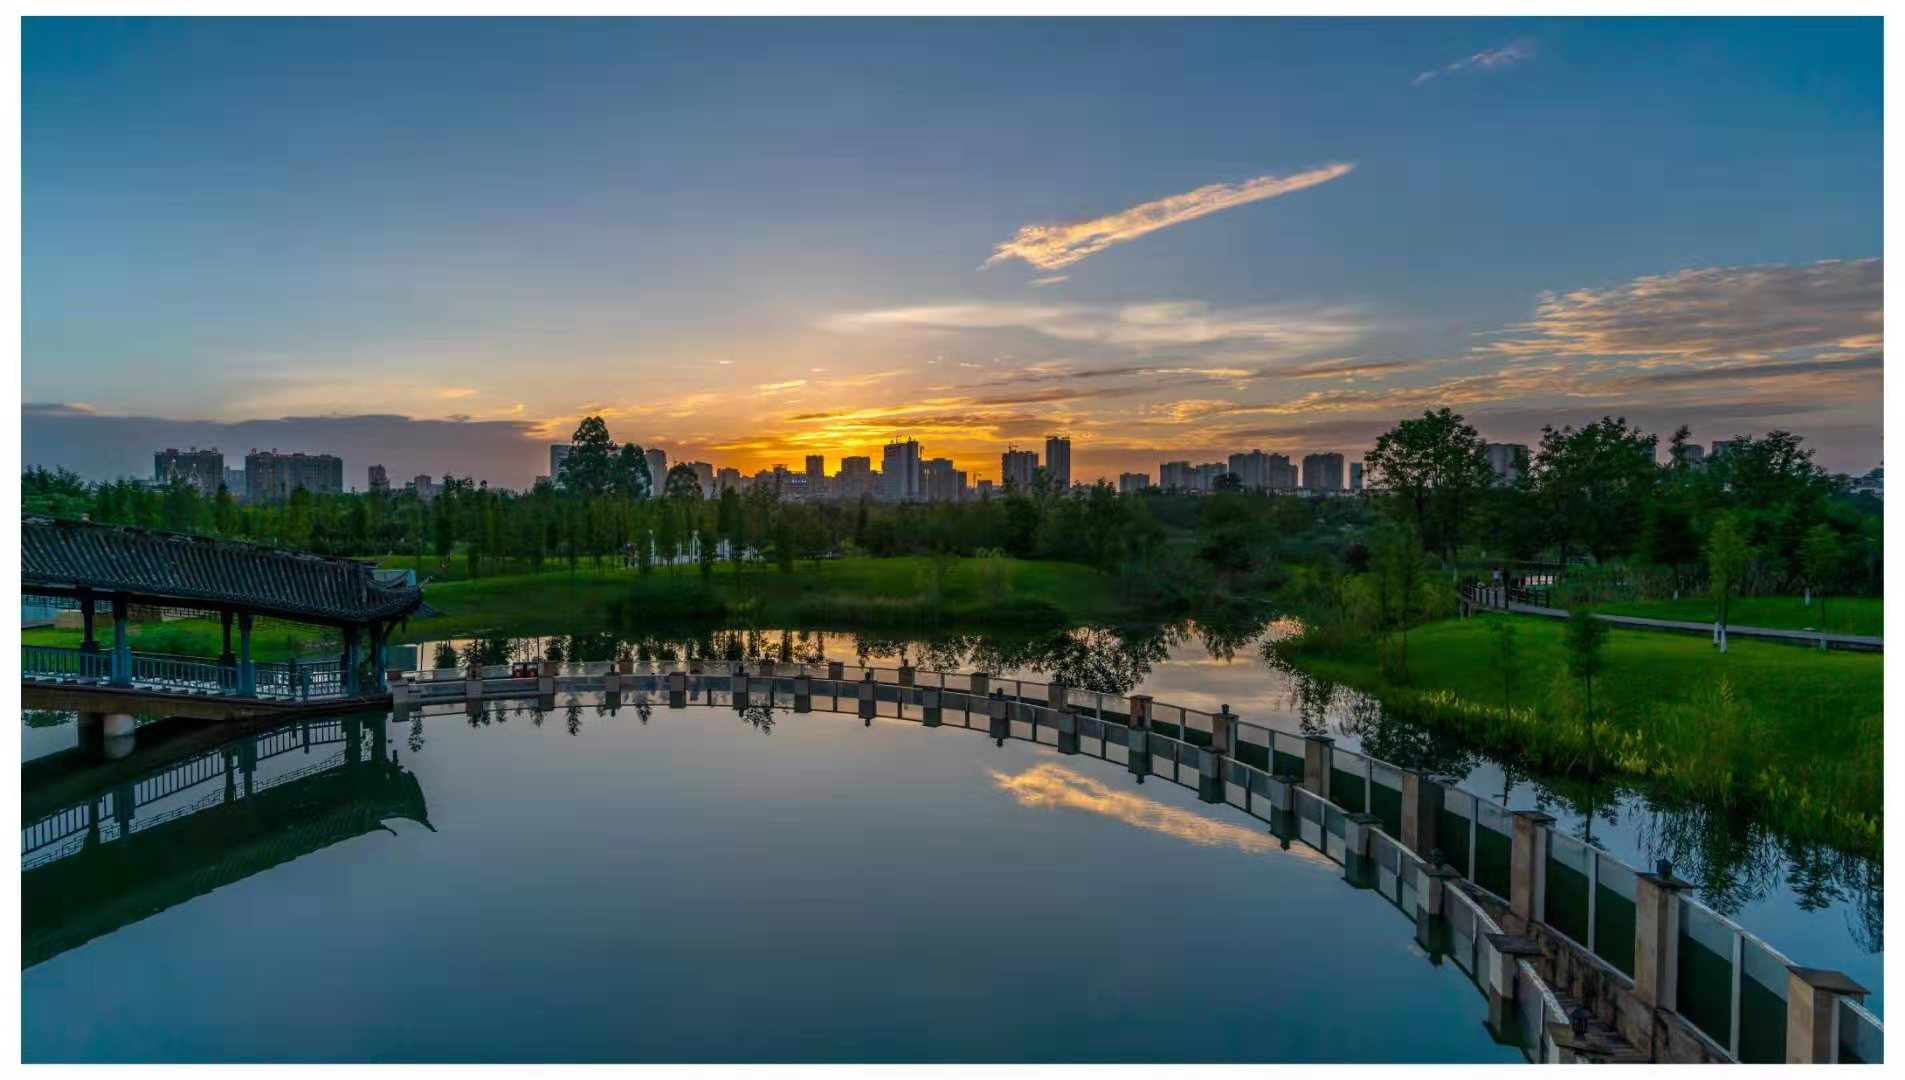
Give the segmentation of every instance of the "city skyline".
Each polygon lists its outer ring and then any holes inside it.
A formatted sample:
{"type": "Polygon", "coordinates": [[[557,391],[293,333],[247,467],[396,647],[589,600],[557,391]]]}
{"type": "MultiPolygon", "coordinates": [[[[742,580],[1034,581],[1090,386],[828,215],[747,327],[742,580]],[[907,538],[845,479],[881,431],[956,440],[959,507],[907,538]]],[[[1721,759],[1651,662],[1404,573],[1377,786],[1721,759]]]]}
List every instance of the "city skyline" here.
{"type": "Polygon", "coordinates": [[[810,455],[875,457],[897,435],[995,481],[1001,449],[1070,433],[1073,479],[1094,480],[1247,450],[1359,457],[1395,420],[1450,405],[1493,441],[1536,444],[1540,428],[1620,415],[1663,438],[1685,422],[1702,444],[1780,428],[1802,435],[1828,469],[1857,474],[1881,462],[1880,38],[1861,20],[1400,20],[1148,23],[548,24],[529,22],[29,19],[24,30],[23,444],[27,464],[65,464],[90,477],[142,474],[156,447],[200,445],[339,453],[350,477],[379,462],[394,476],[454,473],[525,488],[583,414],[604,415],[617,438],[750,472],[810,455]]]}

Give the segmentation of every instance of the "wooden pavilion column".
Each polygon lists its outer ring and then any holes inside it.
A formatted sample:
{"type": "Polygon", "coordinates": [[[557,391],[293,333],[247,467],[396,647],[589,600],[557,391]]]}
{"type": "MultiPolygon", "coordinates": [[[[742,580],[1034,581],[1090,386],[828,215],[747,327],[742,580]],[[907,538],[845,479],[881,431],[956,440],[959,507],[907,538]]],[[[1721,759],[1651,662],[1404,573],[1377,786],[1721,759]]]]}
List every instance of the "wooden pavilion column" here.
{"type": "Polygon", "coordinates": [[[122,687],[131,686],[132,666],[128,637],[129,598],[123,592],[113,595],[114,639],[110,681],[112,685],[122,687]]]}
{"type": "Polygon", "coordinates": [[[250,610],[241,610],[237,616],[240,634],[240,644],[237,669],[238,695],[242,697],[256,697],[256,682],[255,667],[251,654],[251,634],[253,619],[250,610]]]}
{"type": "Polygon", "coordinates": [[[90,589],[80,589],[78,595],[82,619],[83,639],[80,647],[83,652],[94,653],[99,652],[99,646],[95,637],[94,624],[95,626],[94,595],[90,589]]]}

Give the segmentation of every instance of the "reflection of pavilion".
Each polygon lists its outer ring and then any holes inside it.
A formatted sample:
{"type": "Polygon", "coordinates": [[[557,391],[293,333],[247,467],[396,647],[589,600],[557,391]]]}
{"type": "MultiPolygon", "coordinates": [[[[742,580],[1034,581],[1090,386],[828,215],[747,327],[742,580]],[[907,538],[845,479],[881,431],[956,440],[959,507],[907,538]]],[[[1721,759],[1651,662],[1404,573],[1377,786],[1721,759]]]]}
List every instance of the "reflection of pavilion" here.
{"type": "Polygon", "coordinates": [[[27,968],[93,939],[214,890],[345,840],[384,828],[381,822],[396,817],[428,825],[427,807],[417,778],[389,757],[383,719],[352,716],[279,727],[170,764],[157,771],[115,782],[22,828],[22,965],[27,968]]]}

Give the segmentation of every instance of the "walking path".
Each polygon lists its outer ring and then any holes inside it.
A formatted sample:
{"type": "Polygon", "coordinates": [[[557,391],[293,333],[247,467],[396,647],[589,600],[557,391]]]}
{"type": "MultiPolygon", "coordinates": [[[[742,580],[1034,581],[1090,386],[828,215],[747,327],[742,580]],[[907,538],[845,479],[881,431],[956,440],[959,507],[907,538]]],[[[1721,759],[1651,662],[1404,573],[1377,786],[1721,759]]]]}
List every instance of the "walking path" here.
{"type": "MultiPolygon", "coordinates": [[[[1826,633],[1818,631],[1735,625],[1729,624],[1725,631],[1728,636],[1792,642],[1849,650],[1883,652],[1883,638],[1879,636],[1826,633]]],[[[1507,590],[1490,587],[1470,587],[1464,589],[1463,600],[1474,607],[1560,619],[1569,618],[1569,611],[1508,599],[1507,590]]],[[[1595,613],[1594,617],[1626,628],[1707,634],[1715,632],[1713,623],[1600,613],[1595,613]]]]}

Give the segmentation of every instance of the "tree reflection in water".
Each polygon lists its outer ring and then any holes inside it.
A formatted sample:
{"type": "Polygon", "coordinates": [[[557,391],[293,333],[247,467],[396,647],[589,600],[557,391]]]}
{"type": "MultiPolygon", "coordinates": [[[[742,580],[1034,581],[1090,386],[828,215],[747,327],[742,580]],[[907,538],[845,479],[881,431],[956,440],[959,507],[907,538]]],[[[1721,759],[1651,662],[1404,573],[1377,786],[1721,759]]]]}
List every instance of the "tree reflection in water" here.
{"type": "MultiPolygon", "coordinates": [[[[1882,867],[1820,845],[1795,843],[1758,825],[1700,807],[1664,802],[1634,788],[1555,777],[1537,778],[1510,762],[1493,761],[1469,745],[1385,707],[1372,696],[1318,678],[1279,660],[1273,643],[1291,629],[1253,605],[1210,602],[1196,620],[1086,627],[1017,635],[849,633],[757,628],[609,631],[531,638],[490,636],[452,644],[463,662],[490,665],[539,657],[588,663],[619,660],[826,663],[829,643],[851,638],[851,654],[861,666],[912,666],[929,670],[1034,673],[1094,692],[1125,695],[1139,686],[1175,647],[1197,641],[1213,658],[1226,661],[1259,644],[1262,662],[1279,673],[1300,733],[1353,736],[1367,754],[1398,765],[1413,766],[1444,780],[1457,781],[1488,765],[1501,770],[1501,789],[1487,792],[1506,804],[1522,789],[1536,808],[1569,810],[1575,836],[1594,843],[1597,831],[1628,827],[1649,862],[1664,858],[1697,887],[1700,899],[1723,914],[1733,914],[1785,884],[1805,911],[1844,905],[1850,935],[1858,946],[1876,954],[1882,946],[1882,867]]],[[[739,709],[741,720],[767,735],[777,720],[770,706],[739,709]]],[[[581,732],[580,709],[571,703],[567,716],[570,734],[581,732]]],[[[414,754],[424,745],[420,726],[413,726],[409,745],[414,754]]],[[[653,707],[645,702],[635,705],[641,723],[648,724],[653,707]]],[[[488,711],[472,712],[471,724],[489,723],[488,711]]],[[[540,726],[543,712],[530,704],[531,721],[540,726]]]]}

